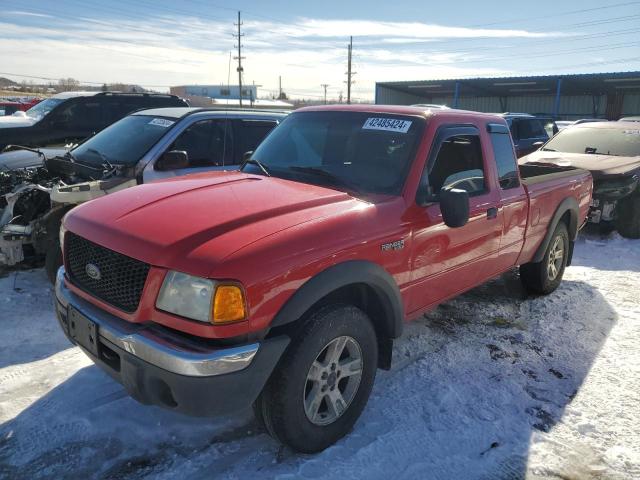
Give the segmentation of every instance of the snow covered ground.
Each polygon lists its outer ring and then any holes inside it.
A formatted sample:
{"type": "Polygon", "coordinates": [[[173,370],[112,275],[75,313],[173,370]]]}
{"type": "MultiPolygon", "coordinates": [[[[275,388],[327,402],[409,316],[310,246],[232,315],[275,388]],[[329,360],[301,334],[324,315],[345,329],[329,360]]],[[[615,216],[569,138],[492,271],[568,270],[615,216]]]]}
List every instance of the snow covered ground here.
{"type": "Polygon", "coordinates": [[[395,367],[389,372],[380,372],[367,408],[351,434],[319,455],[299,455],[279,446],[258,428],[250,412],[213,420],[189,418],[157,408],[139,405],[63,337],[52,311],[52,293],[42,270],[22,271],[0,278],[0,478],[159,478],[214,478],[519,479],[640,479],[640,241],[589,236],[579,239],[573,265],[567,271],[562,286],[550,297],[526,298],[514,274],[509,274],[444,305],[408,327],[394,350],[395,367]]]}

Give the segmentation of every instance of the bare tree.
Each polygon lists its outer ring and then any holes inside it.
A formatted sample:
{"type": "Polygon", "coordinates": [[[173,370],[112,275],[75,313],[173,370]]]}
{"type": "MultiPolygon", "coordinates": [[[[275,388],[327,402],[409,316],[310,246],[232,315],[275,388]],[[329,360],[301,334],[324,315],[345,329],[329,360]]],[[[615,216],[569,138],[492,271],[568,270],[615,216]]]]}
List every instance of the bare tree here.
{"type": "Polygon", "coordinates": [[[79,89],[80,83],[78,80],[71,78],[67,78],[65,79],[60,79],[58,83],[58,90],[61,92],[71,91],[75,91],[79,89]]]}

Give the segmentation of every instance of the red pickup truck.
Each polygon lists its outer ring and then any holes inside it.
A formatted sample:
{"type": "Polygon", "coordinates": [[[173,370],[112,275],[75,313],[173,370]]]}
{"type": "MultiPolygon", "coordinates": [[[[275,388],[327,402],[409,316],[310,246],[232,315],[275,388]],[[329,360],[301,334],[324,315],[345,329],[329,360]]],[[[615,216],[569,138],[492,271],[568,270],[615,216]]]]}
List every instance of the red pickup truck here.
{"type": "Polygon", "coordinates": [[[592,192],[592,176],[585,170],[548,166],[518,166],[506,121],[497,116],[471,112],[384,106],[337,106],[300,109],[286,118],[248,158],[240,171],[201,174],[137,186],[76,207],[65,217],[61,234],[65,260],[56,282],[57,316],[65,334],[139,401],[198,416],[215,415],[252,406],[270,434],[295,450],[316,453],[349,432],[366,404],[378,368],[390,368],[393,340],[402,334],[403,324],[435,306],[517,265],[526,288],[543,295],[556,289],[571,258],[575,238],[587,215],[592,192]]]}

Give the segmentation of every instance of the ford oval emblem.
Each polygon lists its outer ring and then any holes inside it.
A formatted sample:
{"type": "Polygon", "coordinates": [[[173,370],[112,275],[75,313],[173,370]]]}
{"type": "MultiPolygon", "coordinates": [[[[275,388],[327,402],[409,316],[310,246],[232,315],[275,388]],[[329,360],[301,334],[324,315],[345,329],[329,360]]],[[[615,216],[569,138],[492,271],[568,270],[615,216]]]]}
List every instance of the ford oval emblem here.
{"type": "Polygon", "coordinates": [[[92,279],[97,281],[101,279],[101,273],[99,269],[95,264],[89,263],[87,265],[86,263],[85,271],[88,276],[92,279]]]}

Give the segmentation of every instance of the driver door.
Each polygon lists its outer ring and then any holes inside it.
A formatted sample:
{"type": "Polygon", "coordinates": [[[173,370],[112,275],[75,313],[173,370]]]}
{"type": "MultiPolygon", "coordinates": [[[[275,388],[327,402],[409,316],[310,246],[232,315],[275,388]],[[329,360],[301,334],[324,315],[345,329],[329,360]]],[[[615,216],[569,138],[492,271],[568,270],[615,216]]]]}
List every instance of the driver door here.
{"type": "Polygon", "coordinates": [[[496,269],[494,261],[500,247],[503,226],[499,192],[495,189],[493,167],[488,160],[492,158],[489,150],[485,149],[485,132],[470,126],[444,126],[439,129],[423,175],[418,196],[421,204],[416,204],[413,218],[412,287],[409,293],[408,313],[426,309],[441,301],[488,279],[496,269]],[[463,189],[469,193],[470,213],[467,224],[458,228],[450,228],[444,224],[439,203],[439,191],[446,186],[463,189]]]}

